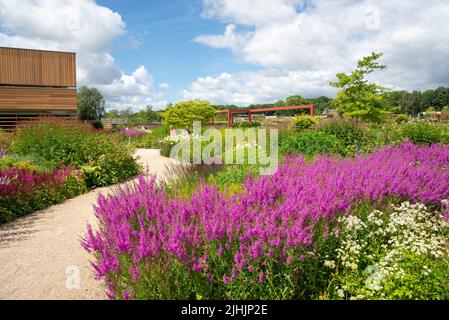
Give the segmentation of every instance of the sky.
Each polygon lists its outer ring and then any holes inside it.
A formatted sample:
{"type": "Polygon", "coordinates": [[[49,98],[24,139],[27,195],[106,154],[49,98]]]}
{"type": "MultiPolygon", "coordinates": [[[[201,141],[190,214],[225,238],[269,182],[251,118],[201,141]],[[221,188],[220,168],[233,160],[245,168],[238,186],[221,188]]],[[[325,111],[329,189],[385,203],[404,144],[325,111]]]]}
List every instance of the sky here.
{"type": "Polygon", "coordinates": [[[348,72],[354,68],[358,60],[372,52],[383,52],[382,61],[388,68],[372,76],[372,80],[396,90],[421,90],[449,85],[449,0],[376,0],[169,0],[0,0],[0,46],[53,50],[73,51],[77,53],[77,84],[96,87],[105,95],[107,108],[124,109],[130,107],[137,110],[151,104],[156,109],[163,109],[167,103],[199,98],[208,100],[214,104],[234,104],[242,106],[252,104],[273,102],[296,94],[311,98],[323,95],[333,97],[337,92],[328,85],[338,72],[348,72]]]}

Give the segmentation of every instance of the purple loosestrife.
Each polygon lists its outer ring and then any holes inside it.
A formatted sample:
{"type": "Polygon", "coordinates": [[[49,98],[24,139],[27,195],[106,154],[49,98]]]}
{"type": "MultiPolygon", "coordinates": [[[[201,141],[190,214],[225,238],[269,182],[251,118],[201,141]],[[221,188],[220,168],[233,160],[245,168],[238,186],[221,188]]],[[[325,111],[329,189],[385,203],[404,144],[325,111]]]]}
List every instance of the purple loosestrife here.
{"type": "Polygon", "coordinates": [[[138,136],[147,134],[147,132],[143,130],[131,129],[127,129],[129,130],[123,130],[117,131],[118,134],[122,134],[130,137],[134,136],[138,136]]]}
{"type": "Polygon", "coordinates": [[[21,168],[9,168],[0,170],[0,196],[14,196],[19,193],[23,195],[29,194],[35,191],[43,185],[45,185],[48,190],[53,190],[64,184],[71,175],[75,173],[79,175],[81,174],[73,168],[69,167],[61,167],[63,168],[53,170],[47,173],[40,173],[21,168]]]}
{"type": "MultiPolygon", "coordinates": [[[[222,285],[239,280],[239,273],[257,271],[255,281],[261,283],[265,280],[267,261],[275,259],[281,263],[286,264],[306,259],[315,253],[314,228],[319,221],[334,221],[337,215],[348,213],[352,206],[360,201],[367,200],[379,203],[390,197],[397,197],[436,206],[441,205],[441,199],[449,199],[449,147],[437,145],[427,147],[405,143],[395,147],[388,147],[364,157],[360,156],[353,159],[337,159],[323,156],[316,158],[313,163],[307,163],[301,156],[287,158],[274,175],[262,177],[256,180],[249,178],[245,183],[245,192],[231,196],[220,193],[214,185],[203,185],[195,191],[190,199],[172,199],[157,186],[154,178],[147,180],[142,176],[135,185],[127,187],[117,194],[109,196],[100,196],[95,211],[100,223],[100,230],[94,233],[89,226],[83,247],[97,257],[94,266],[97,277],[105,280],[118,278],[131,270],[133,282],[163,261],[168,267],[173,260],[180,262],[192,273],[207,273],[207,279],[222,279],[222,285]],[[228,259],[229,265],[227,269],[213,267],[222,259],[228,259]],[[133,266],[124,268],[120,263],[125,260],[131,262],[133,266]],[[135,269],[141,265],[140,273],[135,269]]],[[[116,290],[118,284],[111,280],[108,284],[111,290],[116,290]]],[[[119,290],[130,290],[126,287],[119,290]]]]}

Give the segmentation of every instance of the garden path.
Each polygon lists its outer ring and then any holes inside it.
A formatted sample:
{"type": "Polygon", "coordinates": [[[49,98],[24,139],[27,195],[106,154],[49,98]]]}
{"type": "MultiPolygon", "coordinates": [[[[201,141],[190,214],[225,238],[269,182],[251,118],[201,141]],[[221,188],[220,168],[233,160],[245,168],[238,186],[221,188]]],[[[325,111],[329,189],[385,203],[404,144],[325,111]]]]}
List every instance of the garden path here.
{"type": "MultiPolygon", "coordinates": [[[[82,249],[80,241],[84,235],[87,223],[97,226],[93,210],[98,194],[106,194],[112,191],[117,187],[108,187],[94,190],[87,194],[75,198],[40,212],[23,217],[13,222],[0,227],[0,299],[37,299],[41,300],[54,299],[58,300],[63,299],[102,299],[106,298],[100,283],[93,278],[90,264],[91,256],[82,249]]],[[[165,165],[173,160],[160,156],[158,150],[139,149],[136,153],[139,157],[139,162],[148,167],[148,173],[163,178],[163,170],[165,165]]]]}

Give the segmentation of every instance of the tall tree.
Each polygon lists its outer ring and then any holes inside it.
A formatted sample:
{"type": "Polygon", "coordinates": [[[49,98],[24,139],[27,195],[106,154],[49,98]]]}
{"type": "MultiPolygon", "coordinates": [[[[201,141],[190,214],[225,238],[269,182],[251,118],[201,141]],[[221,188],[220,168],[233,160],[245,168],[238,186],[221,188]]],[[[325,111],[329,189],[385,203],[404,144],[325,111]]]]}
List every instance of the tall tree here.
{"type": "Polygon", "coordinates": [[[99,120],[104,117],[105,111],[104,107],[105,101],[102,94],[95,88],[89,88],[83,85],[78,92],[77,102],[78,106],[78,115],[81,120],[99,120]]]}
{"type": "Polygon", "coordinates": [[[380,53],[373,53],[369,56],[365,57],[358,62],[356,69],[349,74],[341,73],[336,75],[339,80],[329,83],[334,87],[341,88],[333,102],[333,106],[340,112],[346,115],[359,118],[370,121],[380,121],[384,114],[388,113],[387,106],[384,102],[384,97],[383,93],[386,92],[386,88],[380,86],[374,83],[369,83],[366,77],[373,72],[377,70],[384,70],[386,66],[376,61],[384,54],[380,53]]]}
{"type": "Polygon", "coordinates": [[[99,120],[104,117],[105,111],[105,100],[102,94],[95,88],[89,88],[83,85],[78,92],[77,99],[78,111],[78,115],[81,120],[99,120]]]}
{"type": "Polygon", "coordinates": [[[154,111],[152,106],[151,105],[147,105],[145,110],[144,113],[146,121],[151,122],[158,122],[162,119],[161,118],[160,114],[156,111],[154,111]]]}
{"type": "Polygon", "coordinates": [[[115,109],[110,109],[112,110],[107,111],[104,116],[106,118],[110,118],[108,119],[115,118],[119,118],[119,111],[115,109]]]}

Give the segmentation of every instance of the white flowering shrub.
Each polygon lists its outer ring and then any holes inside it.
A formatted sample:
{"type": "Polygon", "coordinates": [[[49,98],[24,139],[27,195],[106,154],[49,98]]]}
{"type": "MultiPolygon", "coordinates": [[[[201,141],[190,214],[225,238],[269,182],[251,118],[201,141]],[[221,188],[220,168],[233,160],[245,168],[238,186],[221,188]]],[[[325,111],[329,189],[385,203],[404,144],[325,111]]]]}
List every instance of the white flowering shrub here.
{"type": "Polygon", "coordinates": [[[449,252],[448,248],[449,222],[440,214],[432,212],[422,204],[412,204],[408,202],[404,202],[390,213],[370,209],[367,214],[352,215],[340,218],[339,234],[334,235],[339,239],[334,255],[328,255],[323,267],[332,270],[328,291],[321,298],[344,299],[449,299],[449,252]]]}

